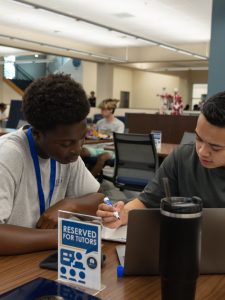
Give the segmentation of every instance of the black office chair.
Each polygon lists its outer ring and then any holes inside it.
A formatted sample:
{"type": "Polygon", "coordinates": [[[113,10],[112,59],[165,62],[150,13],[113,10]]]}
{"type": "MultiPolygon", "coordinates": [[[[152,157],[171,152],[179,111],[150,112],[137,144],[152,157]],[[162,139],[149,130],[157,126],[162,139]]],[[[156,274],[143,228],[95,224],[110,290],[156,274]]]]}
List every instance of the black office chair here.
{"type": "Polygon", "coordinates": [[[122,190],[126,189],[136,191],[142,191],[148,182],[153,178],[156,171],[158,167],[158,158],[153,135],[151,134],[128,134],[114,133],[115,155],[115,165],[113,181],[114,185],[122,190]]]}
{"type": "Polygon", "coordinates": [[[183,144],[181,145],[186,144],[195,143],[196,138],[196,134],[192,132],[184,132],[184,133],[180,142],[180,144],[183,144]]]}

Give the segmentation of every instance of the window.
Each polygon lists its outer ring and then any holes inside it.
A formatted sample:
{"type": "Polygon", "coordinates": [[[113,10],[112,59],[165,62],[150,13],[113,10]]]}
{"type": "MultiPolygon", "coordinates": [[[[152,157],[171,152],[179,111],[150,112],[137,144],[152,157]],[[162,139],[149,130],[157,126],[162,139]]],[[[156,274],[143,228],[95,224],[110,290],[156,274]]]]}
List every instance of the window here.
{"type": "Polygon", "coordinates": [[[11,79],[15,78],[15,56],[6,56],[8,57],[4,57],[4,77],[7,79],[11,79]]]}
{"type": "Polygon", "coordinates": [[[206,97],[208,88],[208,84],[193,84],[192,97],[192,107],[193,109],[194,105],[198,105],[202,100],[204,101],[206,97]]]}

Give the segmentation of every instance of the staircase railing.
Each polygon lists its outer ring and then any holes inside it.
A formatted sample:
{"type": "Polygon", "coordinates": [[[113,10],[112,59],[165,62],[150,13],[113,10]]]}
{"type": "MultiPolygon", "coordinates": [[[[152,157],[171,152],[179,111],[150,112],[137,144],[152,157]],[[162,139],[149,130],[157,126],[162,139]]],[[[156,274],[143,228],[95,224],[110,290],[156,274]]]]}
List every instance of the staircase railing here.
{"type": "Polygon", "coordinates": [[[17,74],[16,78],[19,79],[32,80],[33,82],[34,78],[33,76],[32,76],[20,66],[17,64],[15,64],[15,68],[17,72],[17,74]]]}

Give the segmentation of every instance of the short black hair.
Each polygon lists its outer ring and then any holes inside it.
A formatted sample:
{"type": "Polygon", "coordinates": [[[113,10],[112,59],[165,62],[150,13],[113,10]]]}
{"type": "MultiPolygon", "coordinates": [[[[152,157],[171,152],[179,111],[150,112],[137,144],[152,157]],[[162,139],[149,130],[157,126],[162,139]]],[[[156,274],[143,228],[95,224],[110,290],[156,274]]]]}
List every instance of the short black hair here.
{"type": "Polygon", "coordinates": [[[5,103],[0,103],[0,109],[2,110],[6,110],[7,106],[5,103]]]}
{"type": "Polygon", "coordinates": [[[208,122],[213,125],[220,127],[225,127],[225,91],[218,93],[209,98],[207,101],[205,101],[201,111],[208,122]]]}
{"type": "Polygon", "coordinates": [[[23,109],[24,115],[29,124],[35,128],[43,132],[54,129],[61,124],[71,124],[78,123],[86,118],[90,110],[90,105],[85,92],[81,85],[72,79],[70,75],[59,73],[61,74],[52,74],[36,80],[27,88],[23,97],[23,109]]]}

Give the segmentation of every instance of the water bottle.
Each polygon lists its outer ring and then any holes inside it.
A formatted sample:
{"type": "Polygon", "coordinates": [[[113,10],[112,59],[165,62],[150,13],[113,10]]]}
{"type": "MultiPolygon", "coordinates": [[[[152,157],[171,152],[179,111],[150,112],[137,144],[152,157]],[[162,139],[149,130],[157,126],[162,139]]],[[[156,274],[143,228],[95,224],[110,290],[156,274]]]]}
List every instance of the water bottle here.
{"type": "Polygon", "coordinates": [[[195,298],[196,284],[199,273],[199,268],[201,248],[201,227],[202,205],[202,200],[197,197],[188,198],[182,197],[172,197],[168,198],[163,198],[161,201],[160,213],[161,211],[160,236],[160,263],[161,285],[161,290],[162,300],[194,300],[195,298]]]}

